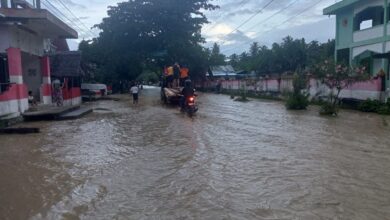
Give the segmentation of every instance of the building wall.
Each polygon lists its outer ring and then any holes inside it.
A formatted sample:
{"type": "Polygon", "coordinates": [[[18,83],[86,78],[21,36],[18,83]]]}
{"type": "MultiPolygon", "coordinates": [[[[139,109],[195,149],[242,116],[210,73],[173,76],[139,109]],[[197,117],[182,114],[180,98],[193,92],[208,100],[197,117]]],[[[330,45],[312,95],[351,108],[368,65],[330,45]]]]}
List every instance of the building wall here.
{"type": "Polygon", "coordinates": [[[385,2],[384,0],[368,0],[370,1],[365,0],[359,2],[354,9],[354,15],[355,15],[361,12],[367,8],[369,7],[380,6],[384,6],[385,2]]]}
{"type": "Polygon", "coordinates": [[[41,63],[39,57],[34,55],[23,53],[22,54],[22,60],[23,80],[26,85],[27,85],[28,91],[32,91],[34,96],[36,100],[40,100],[41,94],[40,95],[40,90],[42,82],[41,63]]]}
{"type": "Polygon", "coordinates": [[[9,89],[9,90],[5,92],[0,94],[0,117],[8,115],[18,116],[21,113],[27,110],[29,106],[28,107],[27,91],[27,87],[23,84],[13,84],[9,89]]]}
{"type": "Polygon", "coordinates": [[[77,87],[73,88],[64,88],[63,90],[64,106],[79,105],[81,105],[82,101],[81,94],[81,89],[77,87]]]}
{"type": "Polygon", "coordinates": [[[376,38],[380,38],[384,36],[384,25],[380,25],[367,29],[353,32],[353,42],[361,42],[367,40],[375,39],[376,38]]]}
{"type": "MultiPolygon", "coordinates": [[[[293,91],[292,78],[283,78],[279,80],[275,79],[261,79],[254,83],[247,83],[243,81],[236,80],[222,81],[222,88],[230,90],[238,90],[243,88],[245,84],[248,91],[263,93],[272,93],[281,94],[293,91]]],[[[379,78],[357,83],[350,87],[345,89],[341,91],[340,97],[344,98],[348,98],[362,100],[371,99],[384,101],[390,94],[386,94],[381,91],[382,86],[382,82],[380,78],[379,78]]],[[[309,92],[311,98],[315,98],[324,97],[328,95],[331,91],[328,87],[317,80],[311,79],[308,84],[309,88],[308,92],[309,92]]],[[[200,88],[205,88],[212,89],[216,88],[216,81],[207,81],[202,84],[196,86],[200,88]]]]}
{"type": "Polygon", "coordinates": [[[350,48],[350,46],[353,40],[353,12],[351,11],[346,10],[341,12],[337,15],[336,20],[336,49],[341,49],[350,48]]]}
{"type": "Polygon", "coordinates": [[[43,56],[45,50],[49,51],[50,47],[49,41],[40,36],[36,34],[33,34],[24,30],[18,28],[14,26],[4,25],[0,25],[0,52],[5,52],[9,47],[20,48],[24,52],[38,56],[43,56]]]}

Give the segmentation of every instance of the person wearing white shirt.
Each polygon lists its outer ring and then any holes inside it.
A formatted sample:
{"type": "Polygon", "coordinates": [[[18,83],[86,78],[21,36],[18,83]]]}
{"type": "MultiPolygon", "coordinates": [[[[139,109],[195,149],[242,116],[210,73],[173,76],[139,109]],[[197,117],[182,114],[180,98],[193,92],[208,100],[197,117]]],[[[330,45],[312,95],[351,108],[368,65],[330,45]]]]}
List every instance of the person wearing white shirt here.
{"type": "Polygon", "coordinates": [[[138,86],[134,84],[130,89],[131,94],[132,92],[133,98],[133,104],[138,104],[138,98],[139,90],[138,86]]]}

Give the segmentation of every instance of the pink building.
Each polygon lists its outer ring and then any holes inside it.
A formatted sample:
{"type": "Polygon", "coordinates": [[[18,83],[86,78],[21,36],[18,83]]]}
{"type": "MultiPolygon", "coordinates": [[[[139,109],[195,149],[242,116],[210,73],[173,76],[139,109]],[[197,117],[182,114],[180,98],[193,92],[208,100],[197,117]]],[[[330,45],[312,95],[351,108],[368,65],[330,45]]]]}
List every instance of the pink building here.
{"type": "Polygon", "coordinates": [[[18,116],[29,108],[28,99],[28,92],[31,91],[35,99],[42,104],[51,104],[52,100],[51,83],[51,71],[49,53],[57,52],[52,42],[63,41],[68,38],[78,38],[77,32],[48,11],[40,8],[38,3],[36,8],[32,6],[24,0],[12,1],[10,5],[8,0],[1,0],[0,11],[0,118],[4,116],[18,116]]]}

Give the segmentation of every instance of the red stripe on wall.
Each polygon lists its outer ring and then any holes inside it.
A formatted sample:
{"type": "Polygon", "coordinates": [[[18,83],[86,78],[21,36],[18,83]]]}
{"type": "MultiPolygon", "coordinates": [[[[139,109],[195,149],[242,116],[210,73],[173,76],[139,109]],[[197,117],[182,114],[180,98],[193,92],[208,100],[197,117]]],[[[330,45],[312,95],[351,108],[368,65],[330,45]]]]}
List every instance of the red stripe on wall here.
{"type": "Polygon", "coordinates": [[[67,100],[75,98],[81,97],[81,89],[79,87],[76,87],[72,88],[69,89],[65,88],[63,90],[63,96],[64,100],[67,100]]]}
{"type": "Polygon", "coordinates": [[[21,76],[22,74],[22,67],[21,56],[21,52],[19,48],[9,48],[7,49],[8,61],[9,71],[9,75],[14,76],[21,76]]]}
{"type": "Polygon", "coordinates": [[[51,88],[52,89],[50,84],[43,84],[42,87],[42,95],[45,96],[52,96],[52,92],[51,88]]]}
{"type": "Polygon", "coordinates": [[[4,101],[17,100],[24,99],[28,98],[28,90],[26,85],[24,84],[12,84],[8,90],[0,94],[0,101],[4,101]]]}
{"type": "Polygon", "coordinates": [[[42,76],[45,77],[50,77],[51,74],[50,69],[50,58],[47,56],[45,56],[41,58],[41,66],[42,76]]]}

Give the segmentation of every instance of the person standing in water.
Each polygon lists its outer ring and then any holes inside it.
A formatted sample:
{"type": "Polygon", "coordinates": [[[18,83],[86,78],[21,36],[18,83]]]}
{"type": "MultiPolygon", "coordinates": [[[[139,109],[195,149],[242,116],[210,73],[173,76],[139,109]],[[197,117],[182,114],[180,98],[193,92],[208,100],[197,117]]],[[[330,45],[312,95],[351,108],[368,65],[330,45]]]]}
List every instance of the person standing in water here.
{"type": "Polygon", "coordinates": [[[139,88],[136,84],[137,83],[133,83],[132,87],[130,89],[131,94],[132,92],[133,100],[133,104],[138,104],[139,88]]]}
{"type": "Polygon", "coordinates": [[[63,106],[63,97],[62,90],[64,86],[65,85],[60,83],[62,82],[58,79],[54,79],[53,84],[52,82],[53,96],[53,101],[56,105],[57,107],[62,106],[63,106]]]}

